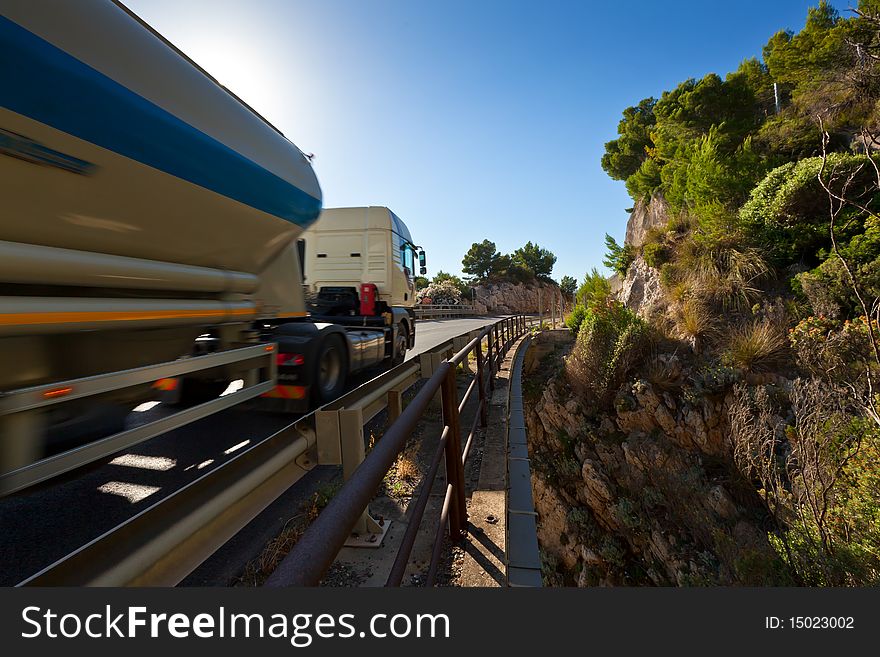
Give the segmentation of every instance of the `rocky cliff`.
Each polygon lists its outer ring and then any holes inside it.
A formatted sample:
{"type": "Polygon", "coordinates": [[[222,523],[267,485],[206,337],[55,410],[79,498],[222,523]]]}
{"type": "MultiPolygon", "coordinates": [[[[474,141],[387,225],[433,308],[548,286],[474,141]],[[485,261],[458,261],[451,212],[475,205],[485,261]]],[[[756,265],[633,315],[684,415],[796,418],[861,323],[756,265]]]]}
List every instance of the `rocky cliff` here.
{"type": "Polygon", "coordinates": [[[658,270],[648,266],[642,256],[638,256],[628,269],[626,276],[620,279],[614,292],[619,301],[644,319],[650,319],[665,310],[666,303],[661,284],[658,270]]]}
{"type": "Polygon", "coordinates": [[[669,222],[668,209],[668,204],[663,196],[659,192],[646,201],[642,197],[636,202],[627,224],[625,238],[625,243],[634,247],[640,247],[644,242],[649,228],[661,228],[669,222]]]}
{"type": "Polygon", "coordinates": [[[498,314],[521,313],[537,313],[541,311],[549,315],[555,302],[558,311],[562,303],[562,296],[558,286],[552,283],[540,282],[525,284],[516,284],[503,282],[484,284],[476,287],[476,298],[475,305],[478,313],[498,314]]]}
{"type": "MultiPolygon", "coordinates": [[[[650,319],[664,311],[665,304],[658,271],[647,264],[642,256],[638,255],[628,269],[625,278],[616,277],[611,288],[617,299],[644,319],[650,319]]],[[[627,223],[625,244],[638,250],[643,244],[650,228],[662,228],[669,223],[668,205],[662,195],[657,194],[648,201],[641,199],[636,203],[627,223]]]]}
{"type": "Polygon", "coordinates": [[[765,584],[773,578],[765,569],[774,562],[774,553],[762,528],[767,516],[754,489],[733,474],[727,424],[728,395],[685,395],[668,388],[687,375],[676,356],[667,354],[650,367],[659,374],[653,383],[645,378],[632,379],[617,392],[612,411],[597,413],[577,394],[566,375],[565,354],[569,347],[547,349],[548,334],[540,335],[528,358],[525,377],[526,415],[539,533],[547,584],[588,586],[603,585],[712,585],[765,584]]]}

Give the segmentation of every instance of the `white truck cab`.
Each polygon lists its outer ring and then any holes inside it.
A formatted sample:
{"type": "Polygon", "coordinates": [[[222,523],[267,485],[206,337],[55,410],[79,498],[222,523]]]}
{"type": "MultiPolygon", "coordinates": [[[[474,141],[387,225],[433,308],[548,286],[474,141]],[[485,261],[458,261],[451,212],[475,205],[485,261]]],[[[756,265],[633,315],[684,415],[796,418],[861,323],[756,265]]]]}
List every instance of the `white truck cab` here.
{"type": "Polygon", "coordinates": [[[304,282],[310,295],[318,295],[323,290],[349,288],[359,292],[362,284],[374,284],[376,288],[379,305],[408,308],[414,306],[416,266],[424,273],[424,252],[415,245],[408,229],[401,219],[387,207],[372,206],[324,209],[319,218],[300,238],[300,254],[303,264],[304,282]]]}

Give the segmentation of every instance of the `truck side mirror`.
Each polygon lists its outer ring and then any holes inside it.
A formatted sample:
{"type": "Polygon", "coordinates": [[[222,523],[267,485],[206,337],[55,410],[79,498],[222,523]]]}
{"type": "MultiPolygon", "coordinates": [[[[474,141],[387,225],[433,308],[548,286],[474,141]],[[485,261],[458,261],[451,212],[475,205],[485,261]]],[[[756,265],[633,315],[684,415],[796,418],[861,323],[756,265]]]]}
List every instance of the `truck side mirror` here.
{"type": "Polygon", "coordinates": [[[420,269],[420,275],[424,276],[427,272],[427,268],[425,266],[421,266],[420,269]]]}
{"type": "MultiPolygon", "coordinates": [[[[422,268],[426,268],[426,258],[425,251],[421,249],[418,253],[419,263],[422,268]]],[[[423,274],[426,272],[422,272],[423,274]]]]}

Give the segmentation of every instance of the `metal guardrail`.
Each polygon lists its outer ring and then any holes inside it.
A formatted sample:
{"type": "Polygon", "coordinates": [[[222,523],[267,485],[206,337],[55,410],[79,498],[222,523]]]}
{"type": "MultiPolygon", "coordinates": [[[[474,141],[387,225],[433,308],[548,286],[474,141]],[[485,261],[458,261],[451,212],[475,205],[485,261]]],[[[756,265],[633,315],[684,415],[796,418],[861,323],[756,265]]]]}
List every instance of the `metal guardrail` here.
{"type": "MultiPolygon", "coordinates": [[[[376,464],[376,456],[393,444],[388,435],[401,434],[404,416],[420,418],[432,396],[423,391],[403,410],[401,392],[423,377],[455,369],[441,359],[474,333],[487,337],[489,349],[483,369],[494,373],[502,359],[504,339],[511,339],[514,331],[525,331],[526,317],[507,318],[481,331],[464,334],[394,368],[244,450],[236,456],[150,506],[133,517],[20,583],[19,586],[175,586],[318,463],[343,461],[343,471],[356,469],[355,474],[342,490],[349,497],[352,481],[359,480],[376,464]],[[358,468],[357,454],[329,454],[321,437],[320,414],[353,413],[348,419],[362,424],[351,434],[363,449],[363,424],[388,406],[390,429],[358,468]]],[[[348,517],[352,519],[341,534],[343,544],[363,514],[379,484],[375,485],[348,517]]],[[[381,480],[391,463],[378,475],[381,480]]],[[[340,543],[330,557],[330,563],[338,551],[340,543]]],[[[467,346],[473,350],[473,338],[467,346]]],[[[491,373],[487,384],[492,387],[491,373]]],[[[390,456],[395,459],[399,449],[390,456]]]]}
{"type": "Polygon", "coordinates": [[[428,304],[421,304],[414,307],[416,318],[421,319],[437,319],[466,316],[473,316],[475,313],[475,306],[471,305],[450,305],[428,304]]]}
{"type": "Polygon", "coordinates": [[[443,534],[447,524],[450,538],[458,540],[467,525],[467,512],[465,502],[464,469],[478,422],[485,426],[489,391],[494,388],[494,375],[503,360],[506,350],[527,328],[524,315],[501,320],[483,329],[453,356],[439,363],[430,378],[357,468],[268,579],[265,586],[272,587],[317,585],[338,554],[389,470],[433,398],[440,391],[444,426],[425,476],[386,586],[400,586],[441,461],[445,460],[447,479],[446,495],[437,526],[431,563],[425,585],[433,585],[442,549],[443,534]],[[463,398],[459,402],[455,373],[456,369],[473,352],[478,369],[463,398]],[[460,414],[475,389],[479,395],[479,408],[462,450],[460,414]],[[484,358],[482,345],[485,339],[488,348],[484,358]]]}

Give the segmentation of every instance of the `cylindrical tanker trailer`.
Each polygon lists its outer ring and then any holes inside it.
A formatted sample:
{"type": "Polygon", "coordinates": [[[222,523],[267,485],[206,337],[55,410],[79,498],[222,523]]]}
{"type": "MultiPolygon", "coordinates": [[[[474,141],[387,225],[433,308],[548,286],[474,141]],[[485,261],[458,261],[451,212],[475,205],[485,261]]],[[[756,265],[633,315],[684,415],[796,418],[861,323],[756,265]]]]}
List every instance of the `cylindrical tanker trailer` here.
{"type": "MultiPolygon", "coordinates": [[[[67,444],[121,429],[121,419],[157,379],[188,382],[245,379],[245,398],[275,391],[276,366],[299,366],[298,397],[320,402],[340,391],[358,342],[348,327],[309,319],[303,293],[296,239],[321,212],[321,190],[309,161],[292,142],[122,5],[114,0],[47,2],[0,0],[0,493],[21,487],[7,474],[46,454],[46,441],[67,444]],[[328,352],[339,362],[328,370],[328,352]]],[[[156,434],[143,429],[125,431],[99,451],[106,454],[156,434]]],[[[394,350],[393,325],[390,317],[376,324],[394,350]]],[[[216,399],[186,422],[224,406],[216,399]]]]}

